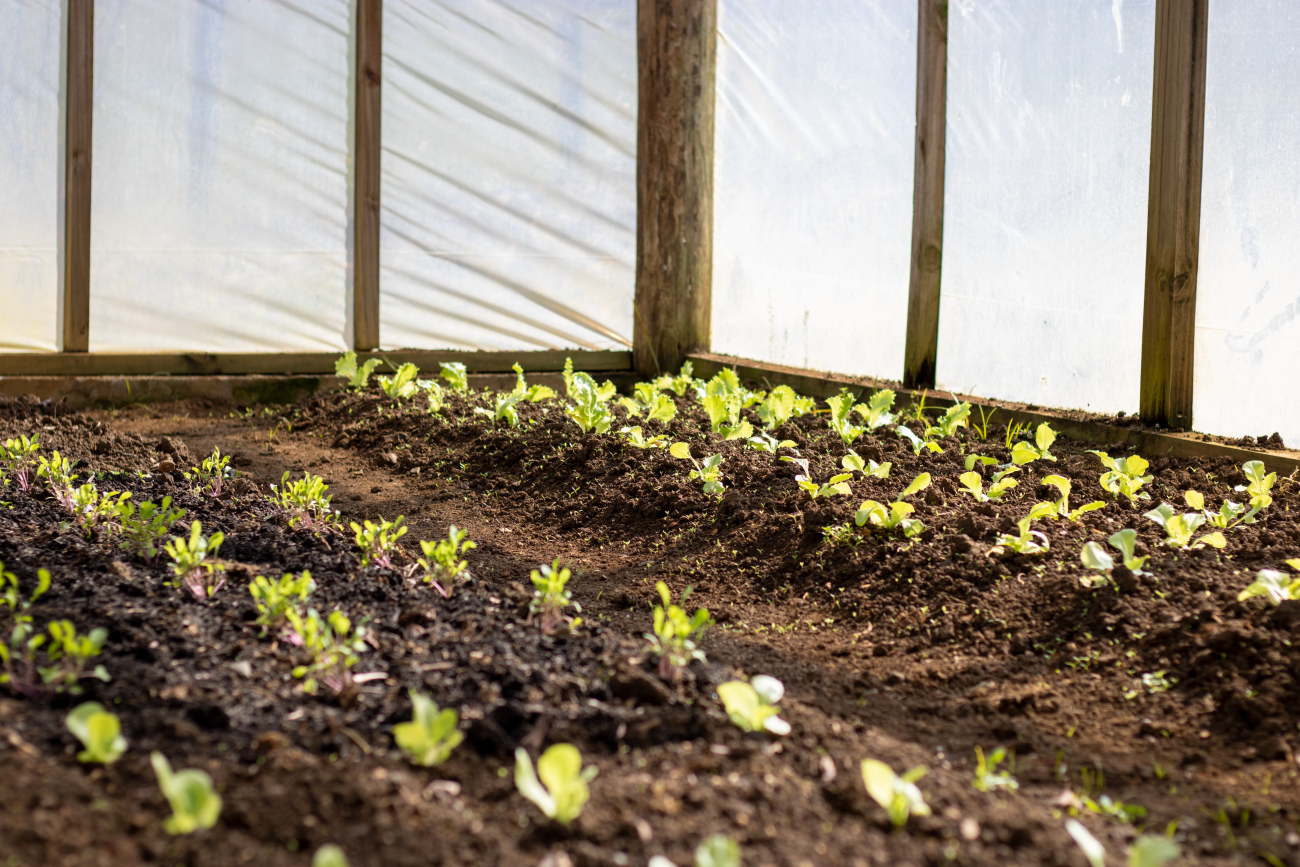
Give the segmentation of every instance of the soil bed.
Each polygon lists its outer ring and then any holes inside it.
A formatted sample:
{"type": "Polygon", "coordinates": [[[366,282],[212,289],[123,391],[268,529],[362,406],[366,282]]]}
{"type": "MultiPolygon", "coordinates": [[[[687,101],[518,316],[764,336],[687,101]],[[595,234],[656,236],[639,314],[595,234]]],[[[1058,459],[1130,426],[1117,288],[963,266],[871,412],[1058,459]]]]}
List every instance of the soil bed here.
{"type": "MultiPolygon", "coordinates": [[[[724,496],[708,496],[665,451],[630,448],[616,434],[584,435],[562,413],[563,400],[520,405],[520,427],[496,427],[472,409],[486,399],[452,396],[439,416],[371,391],[321,393],[294,406],[233,408],[196,402],[74,414],[30,399],[0,399],[0,439],[31,433],[93,473],[100,490],[130,491],[137,502],[169,496],[208,532],[223,531],[229,584],[205,602],[166,586],[171,567],[128,556],[109,534],[80,532],[42,484],[0,489],[0,559],[29,593],[43,567],[55,580],[32,610],[38,625],[60,618],[109,632],[101,661],[112,681],[84,680],[85,694],[26,698],[0,687],[0,760],[8,773],[0,804],[0,864],[306,865],[320,844],[339,843],[353,864],[641,865],[658,853],[686,865],[702,837],[723,832],[741,843],[745,865],[1087,865],[1064,828],[1063,789],[1146,809],[1134,824],[1083,809],[1079,817],[1118,862],[1137,833],[1175,831],[1187,864],[1300,863],[1300,790],[1293,752],[1300,714],[1299,604],[1236,600],[1258,571],[1300,556],[1297,484],[1281,479],[1258,523],[1229,530],[1225,549],[1173,552],[1145,511],[1195,488],[1215,507],[1246,479],[1230,461],[1152,459],[1151,499],[1133,507],[1103,491],[1091,445],[1058,439],[1055,461],[1028,464],[1003,502],[978,504],[958,487],[968,453],[1009,460],[1000,425],[982,442],[967,428],[921,457],[889,430],[854,443],[862,457],[893,463],[888,479],[854,478],[851,495],[812,500],[795,485],[796,466],[712,434],[698,404],[679,398],[676,420],[647,429],[691,444],[694,455],[723,454],[724,496]],[[249,581],[308,569],[317,581],[310,605],[367,622],[373,640],[354,671],[364,681],[340,694],[305,695],[291,673],[301,652],[256,626],[249,581]],[[361,567],[350,536],[295,531],[265,493],[285,472],[323,475],[345,520],[407,517],[398,568],[361,567]],[[513,750],[522,744],[531,754],[570,741],[600,770],[583,816],[566,830],[549,823],[513,788],[513,750]],[[681,683],[662,682],[645,638],[660,579],[717,618],[681,683]],[[161,827],[169,812],[147,760],[156,748],[178,766],[207,769],[222,790],[224,809],[214,829],[172,838],[161,827]],[[466,741],[438,769],[413,766],[392,742],[391,725],[411,718],[411,687],[459,711],[466,741]],[[719,683],[762,673],[784,680],[788,738],[742,734],[715,698],[719,683]],[[864,789],[858,765],[865,758],[931,769],[919,784],[934,811],[896,832],[864,789]],[[911,501],[928,529],[918,538],[857,532],[852,543],[826,543],[823,528],[848,522],[864,499],[888,503],[921,471],[934,483],[911,501]],[[993,543],[1035,504],[1058,496],[1040,481],[1052,472],[1072,481],[1071,506],[1106,501],[1079,521],[1036,521],[1052,547],[1046,556],[995,556],[993,543]],[[584,623],[572,636],[543,636],[529,610],[528,571],[557,557],[570,566],[584,623]],[[443,538],[450,524],[469,530],[471,580],[447,598],[402,576],[424,539],[443,538]],[[91,698],[118,713],[131,749],[113,766],[83,766],[63,721],[69,708],[91,698]],[[1083,588],[1080,547],[1132,526],[1151,575],[1116,574],[1119,587],[1083,588]],[[194,494],[180,473],[218,446],[243,474],[217,499],[194,494]],[[984,793],[973,788],[975,747],[1013,749],[1019,790],[984,793]]],[[[791,419],[775,435],[794,441],[819,481],[839,471],[845,447],[820,414],[791,419]]]]}

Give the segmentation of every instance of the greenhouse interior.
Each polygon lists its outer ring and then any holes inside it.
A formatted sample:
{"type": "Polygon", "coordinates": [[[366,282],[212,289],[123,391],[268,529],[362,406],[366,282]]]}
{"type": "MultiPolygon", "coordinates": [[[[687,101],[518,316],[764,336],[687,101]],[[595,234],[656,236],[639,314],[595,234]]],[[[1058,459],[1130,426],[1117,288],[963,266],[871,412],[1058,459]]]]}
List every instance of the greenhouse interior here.
{"type": "Polygon", "coordinates": [[[1299,134],[1300,5],[1271,0],[0,0],[0,763],[0,865],[679,867],[1300,865],[1300,402],[1291,402],[1300,353],[1300,161],[1286,155],[1299,134]]]}

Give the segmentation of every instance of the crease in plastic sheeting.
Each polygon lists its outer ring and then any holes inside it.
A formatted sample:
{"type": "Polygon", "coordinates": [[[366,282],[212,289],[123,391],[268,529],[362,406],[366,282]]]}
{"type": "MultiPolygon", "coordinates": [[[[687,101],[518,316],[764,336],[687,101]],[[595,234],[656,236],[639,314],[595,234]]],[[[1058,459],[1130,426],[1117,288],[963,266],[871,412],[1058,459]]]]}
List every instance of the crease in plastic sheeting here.
{"type": "Polygon", "coordinates": [[[59,282],[60,98],[60,51],[62,16],[60,0],[8,0],[0,5],[0,191],[0,351],[57,351],[59,342],[59,282]]]}
{"type": "Polygon", "coordinates": [[[630,345],[635,244],[636,0],[575,0],[541,3],[468,1],[417,3],[392,0],[385,4],[384,150],[381,231],[381,343],[386,347],[529,349],[546,347],[621,348],[630,345]]]}
{"type": "Polygon", "coordinates": [[[949,27],[943,284],[936,375],[941,388],[1043,405],[1084,407],[1097,412],[1135,409],[1138,395],[1148,180],[1154,0],[1079,0],[1050,4],[1011,0],[965,0],[950,6],[949,27]]]}
{"type": "Polygon", "coordinates": [[[1300,169],[1289,149],[1278,144],[1300,139],[1300,96],[1290,84],[1300,75],[1300,60],[1293,49],[1300,38],[1300,12],[1292,3],[1263,0],[1253,4],[1213,4],[1209,25],[1199,258],[1198,262],[1193,422],[1196,429],[1229,436],[1280,434],[1289,447],[1300,445],[1300,402],[1297,398],[1296,373],[1300,368],[1300,254],[1294,239],[1300,231],[1300,169]]]}
{"type": "Polygon", "coordinates": [[[916,7],[910,3],[834,0],[794,4],[780,0],[719,0],[717,106],[714,163],[713,346],[717,351],[777,363],[897,379],[902,373],[910,258],[916,77],[916,7]]]}
{"type": "Polygon", "coordinates": [[[216,352],[337,351],[347,347],[349,4],[347,0],[312,2],[214,3],[191,0],[101,0],[96,5],[95,167],[92,199],[91,350],[96,351],[195,351],[216,352]]]}

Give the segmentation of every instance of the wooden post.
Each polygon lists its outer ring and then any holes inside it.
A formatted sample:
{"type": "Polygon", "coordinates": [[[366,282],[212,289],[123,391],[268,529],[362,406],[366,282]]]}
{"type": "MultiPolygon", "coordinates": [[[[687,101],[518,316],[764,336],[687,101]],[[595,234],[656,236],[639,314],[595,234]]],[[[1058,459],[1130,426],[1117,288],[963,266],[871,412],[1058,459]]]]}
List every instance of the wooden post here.
{"type": "Polygon", "coordinates": [[[677,371],[689,351],[709,348],[711,315],[713,163],[717,22],[716,0],[638,0],[637,249],[634,308],[633,365],[645,375],[677,371]]]}
{"type": "Polygon", "coordinates": [[[68,20],[65,113],[65,201],[62,348],[64,352],[88,352],[89,314],[91,191],[93,93],[94,0],[69,0],[67,8],[68,20]]]}
{"type": "Polygon", "coordinates": [[[1140,386],[1140,415],[1143,421],[1177,429],[1192,428],[1194,332],[1201,196],[1208,0],[1157,0],[1149,187],[1148,220],[1140,386]]]}
{"type": "Polygon", "coordinates": [[[380,195],[382,27],[383,0],[359,0],[357,10],[355,93],[355,159],[353,284],[354,320],[354,347],[357,352],[377,349],[379,345],[380,195]]]}
{"type": "Polygon", "coordinates": [[[933,388],[935,384],[942,263],[946,119],[947,0],[918,0],[917,79],[913,219],[907,326],[903,382],[908,388],[933,388]]]}

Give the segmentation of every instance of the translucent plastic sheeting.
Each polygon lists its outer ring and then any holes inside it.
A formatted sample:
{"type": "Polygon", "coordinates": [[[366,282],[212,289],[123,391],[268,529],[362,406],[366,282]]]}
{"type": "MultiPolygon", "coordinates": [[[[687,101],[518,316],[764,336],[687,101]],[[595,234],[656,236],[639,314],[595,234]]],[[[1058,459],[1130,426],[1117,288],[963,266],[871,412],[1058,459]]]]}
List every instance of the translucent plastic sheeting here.
{"type": "Polygon", "coordinates": [[[341,0],[101,0],[95,4],[95,83],[90,330],[91,351],[324,351],[345,349],[348,297],[349,1],[341,0]]]}
{"type": "Polygon", "coordinates": [[[1138,400],[1148,191],[1155,0],[955,0],[949,6],[945,215],[937,378],[941,388],[1049,406],[1078,407],[1100,412],[1136,409],[1138,400]]]}
{"type": "Polygon", "coordinates": [[[58,331],[59,270],[57,264],[60,188],[59,118],[61,6],[59,0],[5,0],[0,3],[0,351],[57,351],[58,331]]]}
{"type": "Polygon", "coordinates": [[[840,372],[898,378],[902,375],[909,275],[916,88],[917,4],[895,0],[719,0],[715,161],[712,344],[716,351],[765,361],[840,372]]]}
{"type": "Polygon", "coordinates": [[[384,5],[383,118],[380,338],[386,348],[536,349],[548,347],[625,348],[632,335],[636,214],[635,164],[637,79],[635,0],[387,0],[384,5]]]}
{"type": "Polygon", "coordinates": [[[1206,94],[1206,111],[1195,344],[1194,427],[1228,436],[1280,433],[1288,446],[1300,445],[1300,214],[1300,163],[1295,156],[1295,143],[1300,136],[1300,94],[1293,85],[1300,77],[1300,7],[1286,0],[1228,3],[1215,0],[1210,5],[1206,94]]]}

